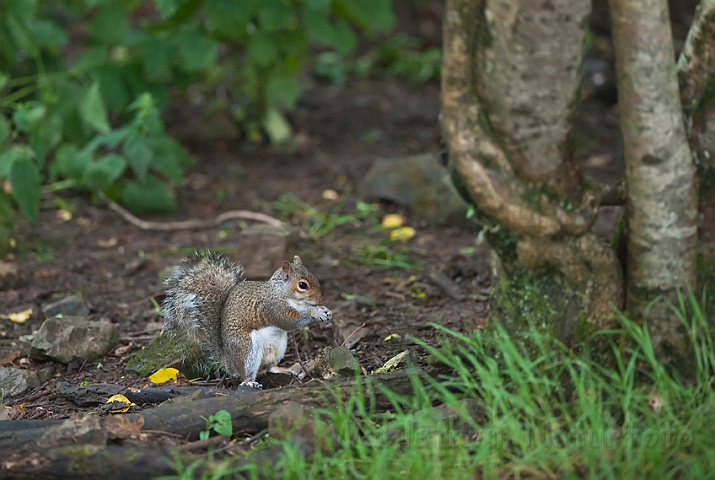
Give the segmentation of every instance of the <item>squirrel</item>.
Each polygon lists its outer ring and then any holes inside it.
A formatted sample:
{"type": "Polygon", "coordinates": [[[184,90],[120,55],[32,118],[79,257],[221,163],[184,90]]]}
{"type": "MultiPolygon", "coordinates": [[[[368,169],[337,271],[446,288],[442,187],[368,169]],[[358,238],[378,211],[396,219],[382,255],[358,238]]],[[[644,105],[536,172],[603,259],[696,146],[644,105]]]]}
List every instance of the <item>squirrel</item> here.
{"type": "Polygon", "coordinates": [[[165,280],[166,295],[163,305],[166,328],[200,349],[206,365],[217,362],[223,365],[229,375],[241,378],[242,384],[259,390],[263,386],[255,380],[257,375],[266,371],[273,373],[295,373],[277,366],[284,356],[287,344],[287,332],[298,329],[315,320],[326,322],[332,319],[332,312],[323,305],[323,298],[319,280],[303,264],[299,256],[294,256],[292,264],[285,260],[267,281],[249,281],[244,279],[242,266],[232,263],[221,254],[207,252],[195,253],[180,263],[174,274],[165,280]]]}

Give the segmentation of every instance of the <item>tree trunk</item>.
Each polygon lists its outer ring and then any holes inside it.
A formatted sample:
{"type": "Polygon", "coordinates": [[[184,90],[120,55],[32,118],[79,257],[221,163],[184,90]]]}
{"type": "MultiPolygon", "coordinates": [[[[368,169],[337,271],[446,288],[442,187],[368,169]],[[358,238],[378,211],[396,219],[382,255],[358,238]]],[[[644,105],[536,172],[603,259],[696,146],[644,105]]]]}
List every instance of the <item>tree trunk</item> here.
{"type": "MultiPolygon", "coordinates": [[[[698,211],[700,215],[698,241],[698,252],[706,262],[708,274],[715,264],[715,105],[712,101],[712,82],[715,75],[715,36],[713,32],[715,28],[715,0],[702,0],[698,7],[690,30],[678,62],[678,72],[680,83],[680,99],[686,115],[686,123],[691,149],[696,157],[700,187],[698,211]]],[[[710,281],[705,283],[714,284],[709,274],[710,281]]]]}
{"type": "Polygon", "coordinates": [[[453,165],[475,205],[494,252],[497,292],[494,296],[493,312],[504,311],[510,319],[522,309],[511,303],[513,292],[507,281],[526,271],[537,271],[541,286],[536,295],[542,299],[547,295],[546,308],[577,298],[582,307],[556,308],[558,314],[550,319],[552,331],[558,338],[569,343],[588,334],[581,327],[592,329],[607,326],[613,317],[613,305],[622,306],[624,289],[621,267],[613,250],[589,231],[602,199],[602,188],[584,188],[581,176],[573,165],[570,141],[571,119],[578,98],[584,42],[591,2],[587,0],[551,0],[544,3],[515,0],[447,0],[445,8],[442,81],[443,124],[453,165]],[[569,291],[575,292],[575,296],[562,296],[569,291]]]}
{"type": "Polygon", "coordinates": [[[647,319],[654,346],[664,360],[672,354],[677,358],[686,351],[687,337],[675,334],[682,327],[666,302],[660,302],[648,307],[659,295],[674,301],[678,287],[695,286],[697,230],[697,194],[695,169],[685,132],[676,72],[667,0],[609,0],[615,48],[619,106],[628,192],[627,213],[629,232],[628,241],[627,306],[629,316],[634,319],[647,319]]]}

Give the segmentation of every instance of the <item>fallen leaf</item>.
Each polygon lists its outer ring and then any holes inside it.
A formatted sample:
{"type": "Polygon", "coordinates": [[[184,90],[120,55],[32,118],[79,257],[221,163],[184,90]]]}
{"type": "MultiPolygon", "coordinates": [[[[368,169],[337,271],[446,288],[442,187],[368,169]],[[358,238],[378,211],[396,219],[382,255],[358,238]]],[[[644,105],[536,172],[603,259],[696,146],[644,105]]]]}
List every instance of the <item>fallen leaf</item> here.
{"type": "Polygon", "coordinates": [[[20,352],[14,351],[8,354],[0,360],[0,366],[10,365],[11,364],[18,358],[20,352]]]}
{"type": "Polygon", "coordinates": [[[390,233],[390,239],[394,241],[399,241],[403,243],[407,242],[414,237],[416,233],[415,229],[409,226],[405,226],[392,230],[390,233]]]}
{"type": "Polygon", "coordinates": [[[327,189],[322,192],[322,198],[326,200],[335,201],[339,200],[339,195],[335,190],[331,189],[327,189]]]}
{"type": "Polygon", "coordinates": [[[405,220],[403,216],[398,214],[386,214],[381,223],[384,228],[395,228],[400,227],[404,224],[405,220]]]}
{"type": "Polygon", "coordinates": [[[647,404],[653,411],[658,412],[663,408],[664,403],[662,397],[659,393],[655,392],[651,392],[648,396],[647,404]]]}
{"type": "Polygon", "coordinates": [[[131,415],[113,416],[107,417],[104,422],[104,428],[111,438],[123,439],[135,435],[139,435],[144,424],[144,418],[140,415],[135,416],[131,415]]]}
{"type": "Polygon", "coordinates": [[[399,339],[400,337],[400,335],[396,333],[393,333],[385,337],[384,341],[389,341],[393,339],[399,339]]]}
{"type": "Polygon", "coordinates": [[[68,210],[64,209],[61,209],[56,211],[56,216],[66,222],[71,220],[73,217],[72,213],[68,210]]]}
{"type": "Polygon", "coordinates": [[[150,376],[149,375],[149,380],[153,383],[162,383],[171,380],[176,380],[177,378],[178,370],[174,368],[162,368],[150,376]]]}
{"type": "Polygon", "coordinates": [[[14,323],[24,323],[32,316],[33,308],[31,307],[27,309],[20,312],[16,312],[5,315],[0,315],[0,319],[4,319],[9,320],[14,323]]]}
{"type": "Polygon", "coordinates": [[[119,240],[115,237],[105,240],[101,239],[97,240],[97,245],[102,248],[111,248],[117,245],[118,241],[119,240]]]}
{"type": "Polygon", "coordinates": [[[109,411],[112,413],[123,413],[128,411],[129,407],[136,405],[129,401],[124,395],[120,394],[115,394],[107,400],[107,404],[113,403],[122,404],[126,404],[126,407],[120,407],[114,408],[109,411]]]}

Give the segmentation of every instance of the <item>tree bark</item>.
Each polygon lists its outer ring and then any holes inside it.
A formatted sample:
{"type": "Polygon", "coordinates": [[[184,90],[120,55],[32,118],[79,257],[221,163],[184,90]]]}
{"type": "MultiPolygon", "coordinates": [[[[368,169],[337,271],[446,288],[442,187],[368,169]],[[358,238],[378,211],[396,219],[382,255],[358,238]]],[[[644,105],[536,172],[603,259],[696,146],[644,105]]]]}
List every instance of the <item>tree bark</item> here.
{"type": "Polygon", "coordinates": [[[611,0],[610,4],[616,59],[619,105],[628,191],[627,216],[629,230],[628,245],[627,304],[630,318],[647,318],[654,345],[661,355],[684,354],[684,338],[674,334],[680,325],[664,301],[648,310],[649,303],[661,295],[673,299],[677,288],[695,285],[697,232],[697,186],[695,169],[685,132],[676,72],[667,0],[611,0]]]}
{"type": "MultiPolygon", "coordinates": [[[[445,8],[442,81],[443,125],[452,162],[485,225],[494,253],[495,272],[503,277],[521,269],[541,272],[554,281],[548,291],[558,293],[565,282],[578,292],[585,307],[585,319],[590,328],[603,328],[613,317],[612,305],[621,306],[623,301],[623,280],[621,268],[614,252],[591,232],[604,189],[584,189],[581,177],[573,164],[570,144],[571,118],[578,99],[586,24],[591,2],[587,0],[552,0],[542,3],[519,0],[447,0],[445,8]]],[[[575,337],[588,335],[578,328],[583,316],[577,313],[561,321],[554,334],[570,344],[575,337]]]]}
{"type": "Polygon", "coordinates": [[[708,93],[712,91],[715,74],[715,12],[715,0],[702,0],[697,9],[682,52],[678,61],[678,72],[680,83],[681,102],[686,114],[686,127],[690,142],[691,149],[697,159],[698,175],[700,185],[698,210],[699,214],[698,253],[712,266],[715,261],[715,104],[708,93]]]}

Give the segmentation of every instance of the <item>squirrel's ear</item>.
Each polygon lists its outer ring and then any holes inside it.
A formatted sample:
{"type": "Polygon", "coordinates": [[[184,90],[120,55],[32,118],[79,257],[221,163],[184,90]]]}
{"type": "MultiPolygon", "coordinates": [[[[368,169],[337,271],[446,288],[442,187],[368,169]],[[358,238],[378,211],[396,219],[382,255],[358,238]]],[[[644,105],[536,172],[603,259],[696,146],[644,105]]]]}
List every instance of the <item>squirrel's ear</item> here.
{"type": "Polygon", "coordinates": [[[297,265],[302,265],[302,261],[300,257],[297,255],[296,254],[293,258],[293,263],[297,265]]]}
{"type": "Polygon", "coordinates": [[[282,269],[282,277],[285,282],[289,279],[293,272],[293,268],[291,264],[287,261],[283,261],[281,269],[282,269]]]}

